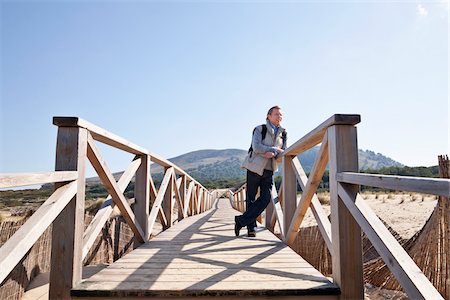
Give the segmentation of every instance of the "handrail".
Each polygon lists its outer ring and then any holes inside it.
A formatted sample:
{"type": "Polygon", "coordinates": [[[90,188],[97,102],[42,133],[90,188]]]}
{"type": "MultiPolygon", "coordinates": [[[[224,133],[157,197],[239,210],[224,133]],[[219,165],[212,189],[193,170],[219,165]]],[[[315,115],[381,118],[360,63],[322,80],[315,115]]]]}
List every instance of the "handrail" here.
{"type": "Polygon", "coordinates": [[[17,173],[5,174],[7,173],[0,174],[0,188],[7,188],[24,186],[40,184],[52,183],[68,181],[76,180],[78,177],[78,171],[57,171],[55,172],[31,173],[17,173]]]}
{"type": "MultiPolygon", "coordinates": [[[[370,208],[364,202],[358,191],[360,185],[364,185],[391,189],[417,192],[450,197],[450,179],[442,179],[358,173],[358,155],[356,126],[361,120],[359,115],[343,115],[339,114],[331,117],[287,148],[282,155],[282,183],[278,192],[274,188],[272,200],[266,210],[266,227],[273,231],[276,222],[283,228],[281,238],[292,247],[308,207],[312,210],[322,236],[332,256],[334,282],[341,287],[341,298],[359,299],[364,298],[361,230],[365,233],[380,255],[406,292],[412,299],[444,299],[370,208]],[[331,223],[328,219],[315,193],[328,163],[330,169],[331,223]],[[308,179],[296,155],[301,153],[317,145],[322,144],[308,179]],[[302,188],[302,198],[297,202],[297,183],[302,188]]],[[[230,195],[233,205],[237,210],[244,211],[246,185],[244,185],[230,195]]]]}
{"type": "Polygon", "coordinates": [[[336,179],[338,182],[355,184],[381,188],[414,192],[438,195],[446,197],[450,197],[450,181],[447,179],[404,176],[399,176],[385,175],[361,173],[345,172],[341,172],[336,175],[336,179]]]}
{"type": "Polygon", "coordinates": [[[321,142],[324,135],[329,127],[336,125],[355,125],[360,123],[361,119],[360,115],[335,114],[322,123],[314,129],[301,138],[289,147],[283,152],[283,156],[290,156],[297,155],[313,147],[321,142]]]}
{"type": "Polygon", "coordinates": [[[201,185],[201,184],[179,167],[158,155],[142,147],[134,144],[119,136],[114,134],[83,119],[76,117],[65,117],[59,116],[53,118],[53,124],[59,127],[77,127],[87,129],[94,139],[105,144],[136,155],[149,155],[151,161],[167,168],[173,167],[177,174],[187,176],[187,178],[201,185]]]}
{"type": "Polygon", "coordinates": [[[218,193],[212,193],[178,166],[159,156],[95,125],[77,117],[54,117],[53,122],[58,128],[55,172],[10,174],[0,174],[0,188],[6,188],[47,183],[55,183],[55,191],[4,245],[0,249],[0,282],[4,281],[44,231],[53,223],[52,238],[52,249],[49,299],[70,298],[70,289],[81,281],[81,272],[82,262],[93,245],[95,240],[114,210],[117,206],[139,242],[147,242],[151,237],[156,218],[159,217],[164,230],[173,225],[173,206],[178,205],[178,220],[209,210],[218,193]],[[86,158],[90,161],[109,194],[86,229],[84,230],[85,168],[86,158]],[[108,167],[94,141],[101,142],[116,148],[136,155],[117,183],[108,167]],[[150,160],[165,167],[164,179],[158,191],[153,183],[149,166],[150,160]],[[135,176],[135,196],[132,208],[123,193],[135,176]]]}

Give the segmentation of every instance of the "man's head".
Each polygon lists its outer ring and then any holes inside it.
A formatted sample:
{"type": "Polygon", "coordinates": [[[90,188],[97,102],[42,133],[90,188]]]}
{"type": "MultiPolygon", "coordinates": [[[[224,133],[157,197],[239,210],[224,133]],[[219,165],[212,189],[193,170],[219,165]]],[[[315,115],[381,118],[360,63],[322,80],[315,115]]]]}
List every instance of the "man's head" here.
{"type": "Polygon", "coordinates": [[[279,126],[282,120],[282,112],[280,107],[278,106],[274,106],[270,108],[267,114],[267,118],[266,119],[276,126],[279,126]]]}

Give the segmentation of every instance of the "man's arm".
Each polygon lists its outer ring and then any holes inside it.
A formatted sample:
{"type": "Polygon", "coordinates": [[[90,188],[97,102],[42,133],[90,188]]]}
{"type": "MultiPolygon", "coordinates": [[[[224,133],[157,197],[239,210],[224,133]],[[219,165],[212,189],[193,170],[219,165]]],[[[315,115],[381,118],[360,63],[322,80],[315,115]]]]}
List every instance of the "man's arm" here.
{"type": "Polygon", "coordinates": [[[252,143],[253,152],[257,154],[263,154],[267,152],[271,152],[275,154],[277,153],[277,149],[278,148],[265,145],[262,142],[261,126],[257,126],[253,132],[252,143]]]}
{"type": "Polygon", "coordinates": [[[287,133],[285,132],[283,132],[284,138],[283,137],[282,151],[277,153],[277,156],[276,154],[275,158],[277,162],[277,163],[281,163],[281,156],[283,155],[281,155],[287,147],[287,133]]]}

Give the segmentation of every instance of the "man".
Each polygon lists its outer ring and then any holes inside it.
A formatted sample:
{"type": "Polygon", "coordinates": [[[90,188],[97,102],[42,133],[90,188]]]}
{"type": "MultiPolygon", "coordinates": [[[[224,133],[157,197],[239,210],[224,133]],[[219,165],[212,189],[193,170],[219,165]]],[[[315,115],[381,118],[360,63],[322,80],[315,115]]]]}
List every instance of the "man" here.
{"type": "Polygon", "coordinates": [[[268,111],[265,124],[256,127],[253,131],[252,143],[248,153],[241,167],[247,169],[247,177],[246,210],[243,215],[235,217],[235,235],[238,236],[241,228],[247,225],[248,237],[256,237],[256,219],[265,209],[271,200],[271,191],[273,183],[273,173],[277,171],[277,159],[286,147],[286,140],[287,138],[285,129],[280,126],[282,119],[282,112],[280,106],[273,106],[268,111]],[[259,187],[260,191],[260,197],[255,199],[259,187]]]}

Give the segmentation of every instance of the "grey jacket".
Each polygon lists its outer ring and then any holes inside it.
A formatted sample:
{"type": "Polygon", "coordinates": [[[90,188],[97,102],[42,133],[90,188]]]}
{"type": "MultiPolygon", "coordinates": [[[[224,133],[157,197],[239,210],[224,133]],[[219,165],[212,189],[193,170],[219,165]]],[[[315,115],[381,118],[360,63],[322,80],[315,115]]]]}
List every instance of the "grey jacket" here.
{"type": "Polygon", "coordinates": [[[263,156],[265,152],[272,152],[277,154],[276,148],[279,147],[284,150],[286,147],[286,143],[283,144],[282,133],[286,130],[280,126],[277,133],[276,138],[274,135],[274,130],[268,121],[266,121],[267,133],[263,141],[262,138],[262,125],[257,126],[254,131],[252,139],[252,144],[253,152],[248,154],[245,158],[243,163],[242,163],[241,167],[258,174],[262,176],[265,168],[269,160],[271,161],[272,165],[272,169],[275,173],[278,169],[278,165],[275,158],[268,159],[263,156]]]}

